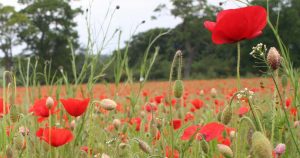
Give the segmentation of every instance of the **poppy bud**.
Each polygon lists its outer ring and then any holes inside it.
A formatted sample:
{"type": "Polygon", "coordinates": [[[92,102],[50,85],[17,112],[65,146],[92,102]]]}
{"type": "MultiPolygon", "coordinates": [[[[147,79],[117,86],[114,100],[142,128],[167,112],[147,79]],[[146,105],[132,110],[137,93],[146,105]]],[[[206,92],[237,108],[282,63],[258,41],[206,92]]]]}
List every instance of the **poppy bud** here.
{"type": "Polygon", "coordinates": [[[222,144],[217,144],[217,147],[219,151],[224,157],[228,158],[232,158],[233,157],[233,153],[230,147],[226,145],[222,144]]]}
{"type": "Polygon", "coordinates": [[[270,67],[274,70],[278,69],[280,65],[281,57],[279,53],[275,47],[271,47],[267,55],[267,61],[270,67]]]}
{"type": "Polygon", "coordinates": [[[121,121],[118,119],[114,119],[113,121],[113,125],[116,130],[118,130],[121,125],[121,121]]]}
{"type": "Polygon", "coordinates": [[[139,139],[135,139],[139,144],[140,149],[144,152],[148,154],[152,153],[151,152],[151,149],[149,145],[145,142],[139,139]]]}
{"type": "Polygon", "coordinates": [[[234,131],[230,131],[230,138],[232,139],[236,137],[236,132],[234,131]]]}
{"type": "Polygon", "coordinates": [[[49,110],[50,109],[53,107],[54,103],[54,101],[52,97],[47,97],[46,102],[46,106],[49,110]]]}
{"type": "Polygon", "coordinates": [[[210,92],[212,98],[215,98],[217,94],[217,90],[214,88],[212,88],[210,92]]]}
{"type": "Polygon", "coordinates": [[[260,158],[272,158],[272,147],[270,141],[260,132],[254,132],[253,136],[252,137],[252,150],[254,155],[260,158]]]}
{"type": "Polygon", "coordinates": [[[70,124],[71,130],[74,130],[76,126],[76,121],[74,120],[72,120],[70,124]]]}
{"type": "Polygon", "coordinates": [[[141,111],[140,114],[141,118],[144,118],[146,114],[145,111],[141,111]]]}
{"type": "Polygon", "coordinates": [[[283,88],[287,88],[286,87],[288,83],[288,80],[286,75],[283,75],[281,78],[281,83],[283,88]]]}
{"type": "Polygon", "coordinates": [[[251,128],[248,130],[247,137],[247,141],[249,145],[252,145],[252,137],[254,132],[253,128],[251,128]]]}
{"type": "Polygon", "coordinates": [[[226,125],[231,121],[232,115],[232,111],[230,106],[226,106],[223,111],[222,114],[221,118],[221,122],[226,125]]]}
{"type": "Polygon", "coordinates": [[[177,99],[182,97],[184,86],[183,87],[183,82],[180,80],[176,80],[174,84],[173,91],[175,99],[176,97],[177,99]]]}
{"type": "Polygon", "coordinates": [[[101,158],[110,158],[110,156],[104,153],[102,153],[101,158]]]}
{"type": "Polygon", "coordinates": [[[110,99],[104,99],[100,101],[100,106],[106,110],[114,110],[115,109],[117,105],[116,102],[110,99]]]}
{"type": "Polygon", "coordinates": [[[127,145],[126,143],[120,143],[119,146],[120,149],[125,149],[127,145]]]}
{"type": "Polygon", "coordinates": [[[286,148],[286,145],[281,143],[279,144],[278,144],[274,150],[277,155],[281,155],[285,152],[286,148]]]}
{"type": "Polygon", "coordinates": [[[295,129],[296,128],[300,126],[300,121],[295,121],[294,124],[295,129]]]}
{"type": "Polygon", "coordinates": [[[202,151],[207,154],[209,151],[209,146],[206,140],[204,139],[202,139],[200,143],[201,145],[202,151]]]}

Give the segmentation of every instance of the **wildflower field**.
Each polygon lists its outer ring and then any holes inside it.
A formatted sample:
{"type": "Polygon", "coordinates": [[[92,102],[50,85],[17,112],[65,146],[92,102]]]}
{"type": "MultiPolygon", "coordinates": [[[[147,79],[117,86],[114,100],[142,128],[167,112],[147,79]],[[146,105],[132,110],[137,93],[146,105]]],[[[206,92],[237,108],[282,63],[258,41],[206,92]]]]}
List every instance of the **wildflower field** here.
{"type": "MultiPolygon", "coordinates": [[[[18,61],[14,70],[4,70],[2,77],[2,85],[0,92],[0,158],[38,158],[42,157],[53,158],[184,158],[294,158],[300,157],[300,124],[298,112],[299,106],[299,74],[290,55],[289,48],[281,38],[278,23],[272,23],[269,18],[269,5],[267,0],[264,6],[250,4],[245,1],[238,1],[247,6],[231,9],[220,10],[214,18],[205,20],[199,28],[208,31],[211,35],[211,43],[218,45],[228,44],[235,45],[236,51],[236,69],[229,70],[236,74],[236,78],[201,80],[183,80],[184,65],[190,63],[184,62],[184,51],[178,50],[172,53],[173,58],[169,65],[163,65],[169,69],[166,81],[150,80],[154,65],[158,62],[159,46],[154,47],[154,43],[171,31],[161,32],[149,42],[138,67],[134,69],[128,66],[129,60],[133,57],[128,54],[130,47],[128,42],[125,49],[118,48],[112,57],[105,60],[100,59],[101,51],[94,53],[96,43],[90,37],[83,59],[76,57],[70,38],[68,47],[71,51],[70,58],[61,58],[70,61],[70,70],[60,67],[56,70],[51,69],[56,61],[46,61],[41,68],[38,57],[29,57],[18,61]],[[276,45],[269,45],[261,43],[254,45],[248,54],[253,60],[253,65],[259,68],[259,77],[251,78],[240,77],[241,64],[244,60],[241,56],[241,48],[243,42],[262,36],[266,27],[271,29],[276,45]],[[111,81],[106,82],[106,76],[113,76],[111,81]]],[[[103,40],[102,47],[107,41],[107,35],[103,40]]],[[[121,9],[118,5],[114,11],[121,9]]]]}

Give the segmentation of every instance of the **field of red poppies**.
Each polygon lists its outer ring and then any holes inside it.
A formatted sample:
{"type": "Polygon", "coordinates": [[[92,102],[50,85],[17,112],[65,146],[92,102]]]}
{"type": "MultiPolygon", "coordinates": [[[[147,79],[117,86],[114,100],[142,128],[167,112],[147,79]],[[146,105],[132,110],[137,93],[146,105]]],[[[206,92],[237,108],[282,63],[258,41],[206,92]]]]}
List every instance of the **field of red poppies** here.
{"type": "MultiPolygon", "coordinates": [[[[62,77],[56,82],[47,82],[45,86],[36,85],[34,71],[29,70],[23,79],[24,83],[21,87],[16,86],[16,80],[15,75],[9,72],[4,73],[3,86],[1,90],[0,109],[0,158],[33,157],[68,158],[72,157],[129,158],[215,158],[219,157],[230,158],[278,158],[299,157],[300,151],[299,140],[300,125],[297,107],[299,103],[299,92],[298,88],[299,80],[297,72],[293,66],[288,51],[274,26],[268,21],[267,10],[260,6],[249,6],[247,7],[222,11],[217,15],[216,22],[206,21],[204,25],[212,34],[212,41],[217,44],[237,43],[238,58],[237,65],[237,78],[229,79],[202,80],[186,81],[181,79],[182,57],[181,51],[176,52],[170,70],[170,76],[169,81],[163,82],[147,81],[150,71],[155,59],[155,55],[149,60],[146,55],[142,68],[140,80],[135,82],[121,80],[123,74],[127,73],[125,66],[126,56],[117,56],[114,62],[120,65],[114,69],[115,83],[107,84],[100,84],[94,79],[103,76],[95,74],[92,69],[98,65],[94,60],[85,62],[80,72],[74,71],[74,81],[69,81],[64,71],[60,71],[62,77]],[[271,27],[280,48],[269,47],[261,43],[254,47],[250,55],[264,65],[267,71],[262,74],[264,78],[241,79],[239,74],[240,60],[240,41],[254,38],[260,35],[266,26],[271,27]],[[85,75],[89,76],[87,83],[83,84],[83,79],[85,75]],[[253,25],[246,25],[250,20],[253,25]],[[86,73],[88,69],[92,73],[86,73]]],[[[47,70],[44,76],[47,81],[47,70]]],[[[76,65],[75,60],[71,63],[76,65]]]]}

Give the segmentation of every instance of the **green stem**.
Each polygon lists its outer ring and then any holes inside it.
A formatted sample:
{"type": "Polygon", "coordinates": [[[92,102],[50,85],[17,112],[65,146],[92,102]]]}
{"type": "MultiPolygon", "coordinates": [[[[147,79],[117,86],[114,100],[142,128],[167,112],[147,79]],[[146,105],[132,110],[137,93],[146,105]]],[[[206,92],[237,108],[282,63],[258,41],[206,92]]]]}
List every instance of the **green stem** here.
{"type": "Polygon", "coordinates": [[[248,101],[250,108],[250,109],[255,121],[258,125],[259,132],[260,131],[264,133],[266,132],[264,130],[262,124],[260,120],[257,116],[257,114],[248,96],[249,102],[248,101]]]}
{"type": "Polygon", "coordinates": [[[237,70],[236,68],[237,72],[237,86],[239,90],[241,89],[240,74],[240,60],[241,56],[240,58],[241,54],[240,56],[241,52],[240,47],[240,42],[237,42],[237,70]]]}
{"type": "Polygon", "coordinates": [[[276,88],[276,90],[279,96],[281,104],[281,106],[284,112],[286,122],[289,130],[292,137],[293,142],[296,147],[298,154],[300,154],[300,150],[297,142],[295,138],[295,136],[292,130],[289,119],[288,120],[288,115],[286,110],[284,106],[286,105],[284,103],[282,97],[280,93],[278,85],[273,75],[273,74],[272,72],[271,76],[276,88]]]}

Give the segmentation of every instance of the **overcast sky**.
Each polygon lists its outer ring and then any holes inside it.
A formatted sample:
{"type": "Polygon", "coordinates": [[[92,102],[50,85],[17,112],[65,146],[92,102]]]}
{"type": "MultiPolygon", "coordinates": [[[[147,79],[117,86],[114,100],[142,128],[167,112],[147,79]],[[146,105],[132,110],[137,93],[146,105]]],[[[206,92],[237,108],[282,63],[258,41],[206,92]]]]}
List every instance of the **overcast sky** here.
{"type": "MultiPolygon", "coordinates": [[[[104,18],[109,8],[112,11],[118,4],[120,7],[120,9],[116,11],[111,22],[109,36],[117,29],[121,29],[123,33],[121,41],[123,42],[129,39],[136,27],[145,19],[146,23],[138,27],[136,33],[141,32],[147,30],[151,28],[160,27],[171,28],[175,26],[180,23],[180,19],[177,19],[170,15],[168,11],[162,12],[160,16],[155,20],[151,20],[151,16],[154,15],[153,11],[159,4],[163,3],[167,4],[168,9],[172,7],[169,0],[73,0],[71,3],[72,7],[80,7],[84,10],[91,7],[91,26],[94,35],[98,37],[99,44],[103,34],[101,31],[101,24],[103,24],[104,18]]],[[[85,20],[85,15],[78,15],[75,20],[78,24],[77,29],[80,37],[79,40],[81,45],[85,45],[87,41],[87,28],[85,20]]],[[[17,2],[17,0],[0,0],[1,4],[14,6],[17,10],[23,8],[17,2]]],[[[116,36],[105,49],[104,53],[109,53],[117,47],[118,39],[116,36]]],[[[228,0],[223,6],[225,8],[235,8],[240,6],[241,4],[232,0],[228,0]]],[[[217,5],[221,2],[224,2],[224,0],[208,0],[209,3],[217,5]]],[[[13,51],[17,53],[21,51],[17,49],[13,51]]],[[[108,21],[102,26],[107,27],[108,21]]],[[[199,26],[200,29],[203,26],[199,26]]]]}

